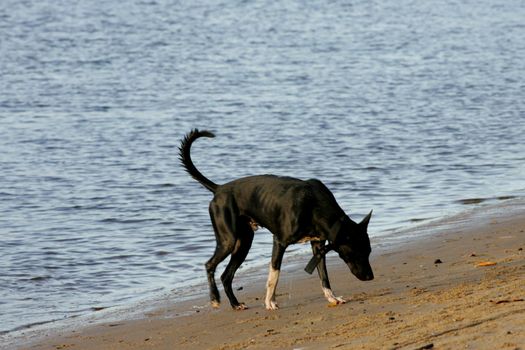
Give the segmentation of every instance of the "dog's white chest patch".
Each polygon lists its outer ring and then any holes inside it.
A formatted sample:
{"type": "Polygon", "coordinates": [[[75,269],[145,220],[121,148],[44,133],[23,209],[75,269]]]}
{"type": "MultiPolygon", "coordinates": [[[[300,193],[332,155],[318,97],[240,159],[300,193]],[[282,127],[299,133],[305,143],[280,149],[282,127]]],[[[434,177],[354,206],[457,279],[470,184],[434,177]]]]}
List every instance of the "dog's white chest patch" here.
{"type": "Polygon", "coordinates": [[[257,231],[260,227],[260,226],[255,220],[251,219],[250,218],[248,222],[250,226],[253,231],[257,231]]]}

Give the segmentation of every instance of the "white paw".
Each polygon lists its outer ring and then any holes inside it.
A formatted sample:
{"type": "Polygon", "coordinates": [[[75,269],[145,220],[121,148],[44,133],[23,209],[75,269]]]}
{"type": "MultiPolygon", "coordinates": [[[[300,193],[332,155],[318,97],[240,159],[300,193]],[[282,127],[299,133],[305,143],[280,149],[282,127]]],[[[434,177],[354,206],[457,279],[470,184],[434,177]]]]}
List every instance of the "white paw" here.
{"type": "Polygon", "coordinates": [[[332,304],[344,304],[348,301],[341,297],[334,297],[336,296],[328,298],[329,303],[332,304]]]}
{"type": "Polygon", "coordinates": [[[269,310],[275,310],[279,309],[279,308],[278,304],[274,301],[268,301],[270,302],[266,302],[266,309],[269,310]]]}
{"type": "Polygon", "coordinates": [[[221,308],[220,307],[220,302],[216,301],[211,301],[211,306],[215,309],[221,308]]]}
{"type": "Polygon", "coordinates": [[[323,291],[325,296],[329,303],[334,305],[343,304],[347,302],[346,300],[341,297],[336,297],[333,293],[331,289],[323,287],[323,291]]]}
{"type": "Polygon", "coordinates": [[[248,309],[248,305],[247,307],[244,303],[241,303],[233,308],[236,310],[244,310],[248,309]]]}

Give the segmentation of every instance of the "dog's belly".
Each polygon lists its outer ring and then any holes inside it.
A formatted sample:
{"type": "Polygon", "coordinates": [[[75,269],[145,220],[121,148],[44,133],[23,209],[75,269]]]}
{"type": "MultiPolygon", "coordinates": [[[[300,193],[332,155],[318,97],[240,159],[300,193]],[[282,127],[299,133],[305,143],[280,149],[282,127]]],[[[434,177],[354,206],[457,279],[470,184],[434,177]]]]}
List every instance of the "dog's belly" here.
{"type": "Polygon", "coordinates": [[[306,243],[312,241],[319,241],[321,240],[320,237],[316,236],[312,236],[308,235],[304,237],[303,237],[296,242],[299,243],[306,243]]]}
{"type": "MultiPolygon", "coordinates": [[[[304,236],[294,243],[307,243],[313,241],[321,241],[320,237],[315,235],[316,234],[311,234],[304,236]]],[[[248,223],[253,231],[255,232],[256,231],[263,226],[261,225],[252,218],[248,216],[248,223]]]]}

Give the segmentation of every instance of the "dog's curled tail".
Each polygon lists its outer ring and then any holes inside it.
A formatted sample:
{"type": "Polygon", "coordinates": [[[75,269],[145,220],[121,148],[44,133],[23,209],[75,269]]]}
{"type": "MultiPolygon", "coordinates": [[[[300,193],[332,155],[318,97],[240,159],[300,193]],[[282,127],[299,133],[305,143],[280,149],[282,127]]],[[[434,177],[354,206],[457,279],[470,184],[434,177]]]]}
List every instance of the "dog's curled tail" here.
{"type": "Polygon", "coordinates": [[[194,129],[188,133],[181,142],[179,149],[179,158],[182,164],[188,173],[196,180],[209,190],[214,193],[217,189],[218,185],[213,182],[200,173],[194,165],[191,159],[190,153],[190,149],[193,142],[197,139],[201,137],[207,137],[212,138],[216,136],[212,132],[204,130],[200,132],[198,129],[194,129]]]}

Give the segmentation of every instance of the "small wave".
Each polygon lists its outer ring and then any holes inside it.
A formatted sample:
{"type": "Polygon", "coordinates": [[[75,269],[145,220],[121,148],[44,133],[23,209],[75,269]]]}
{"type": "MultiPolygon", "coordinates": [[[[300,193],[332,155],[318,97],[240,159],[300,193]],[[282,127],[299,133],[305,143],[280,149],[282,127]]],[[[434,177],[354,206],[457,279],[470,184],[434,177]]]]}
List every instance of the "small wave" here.
{"type": "Polygon", "coordinates": [[[499,201],[503,201],[518,198],[515,196],[510,195],[508,196],[500,196],[492,198],[473,198],[461,199],[457,201],[456,202],[460,204],[467,205],[471,205],[480,204],[489,201],[494,201],[498,200],[499,201]]]}
{"type": "Polygon", "coordinates": [[[25,324],[11,329],[5,330],[0,330],[0,335],[5,335],[11,333],[17,332],[19,331],[31,329],[31,328],[39,326],[53,323],[62,320],[57,318],[58,319],[54,319],[36,322],[25,324]]]}
{"type": "Polygon", "coordinates": [[[36,276],[29,279],[29,281],[34,282],[39,282],[48,280],[52,279],[52,276],[48,275],[43,275],[45,276],[36,276]]]}
{"type": "Polygon", "coordinates": [[[109,206],[106,204],[98,204],[94,205],[82,205],[62,206],[54,208],[55,211],[63,212],[67,211],[88,210],[105,210],[114,209],[114,207],[113,206],[109,206]]]}
{"type": "Polygon", "coordinates": [[[159,251],[155,252],[155,255],[158,256],[165,256],[171,254],[170,252],[166,251],[159,251]]]}
{"type": "Polygon", "coordinates": [[[457,203],[465,205],[479,204],[484,202],[488,200],[487,198],[469,198],[467,199],[461,199],[457,201],[457,203]]]}
{"type": "Polygon", "coordinates": [[[137,255],[131,254],[120,254],[122,255],[118,255],[110,256],[102,259],[105,260],[123,260],[132,258],[137,257],[137,255]]]}
{"type": "Polygon", "coordinates": [[[503,201],[506,200],[515,199],[518,197],[516,196],[500,196],[495,198],[498,200],[499,200],[503,201]]]}
{"type": "Polygon", "coordinates": [[[169,187],[175,187],[175,184],[171,183],[165,183],[161,184],[155,185],[155,187],[162,187],[160,188],[169,187]]]}
{"type": "Polygon", "coordinates": [[[430,218],[413,218],[409,220],[409,222],[416,223],[422,222],[425,221],[430,220],[430,218]]]}
{"type": "Polygon", "coordinates": [[[107,218],[99,221],[99,222],[104,223],[109,223],[128,224],[132,224],[148,222],[159,221],[160,220],[156,218],[138,219],[127,219],[111,218],[107,218]]]}

